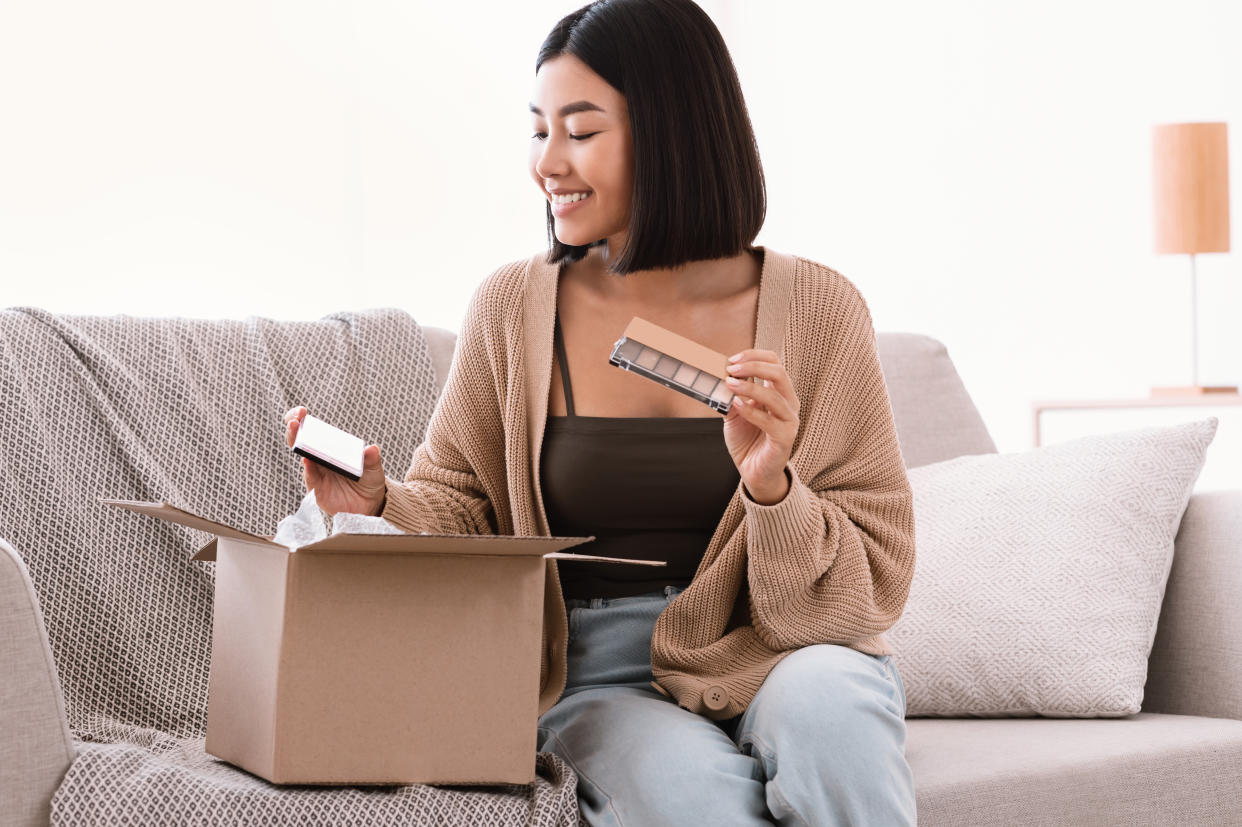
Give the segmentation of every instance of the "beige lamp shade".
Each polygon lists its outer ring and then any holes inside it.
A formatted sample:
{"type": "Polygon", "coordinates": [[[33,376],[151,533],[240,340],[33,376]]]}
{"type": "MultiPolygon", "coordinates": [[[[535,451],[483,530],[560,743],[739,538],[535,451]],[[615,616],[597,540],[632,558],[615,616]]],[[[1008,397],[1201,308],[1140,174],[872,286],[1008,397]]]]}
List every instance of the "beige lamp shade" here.
{"type": "Polygon", "coordinates": [[[1192,254],[1230,251],[1230,239],[1227,123],[1176,123],[1153,126],[1153,157],[1155,236],[1155,253],[1160,254],[1192,254]]]}
{"type": "Polygon", "coordinates": [[[1224,253],[1230,250],[1229,191],[1227,128],[1226,123],[1174,123],[1153,126],[1153,158],[1155,249],[1156,254],[1186,254],[1190,256],[1192,329],[1192,384],[1188,386],[1152,388],[1152,395],[1186,397],[1208,394],[1228,394],[1237,397],[1236,386],[1201,386],[1198,380],[1198,319],[1195,256],[1202,253],[1224,253]]]}

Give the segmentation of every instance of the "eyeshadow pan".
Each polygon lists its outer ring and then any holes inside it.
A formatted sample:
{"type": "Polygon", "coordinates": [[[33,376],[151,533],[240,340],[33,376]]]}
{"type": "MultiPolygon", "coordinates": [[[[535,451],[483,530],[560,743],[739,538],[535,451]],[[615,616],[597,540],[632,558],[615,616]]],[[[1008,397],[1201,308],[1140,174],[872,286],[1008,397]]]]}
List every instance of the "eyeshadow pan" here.
{"type": "Polygon", "coordinates": [[[618,354],[628,360],[634,360],[641,350],[643,346],[635,340],[625,339],[618,349],[618,354]]]}
{"type": "Polygon", "coordinates": [[[656,373],[667,378],[673,376],[682,363],[672,358],[662,354],[660,360],[654,369],[656,373]]]}
{"type": "Polygon", "coordinates": [[[682,363],[673,378],[677,382],[686,386],[693,387],[697,376],[701,373],[697,368],[682,363]]]}
{"type": "Polygon", "coordinates": [[[705,372],[703,372],[693,384],[693,389],[704,394],[710,394],[714,387],[720,380],[705,372]]]}
{"type": "Polygon", "coordinates": [[[653,368],[663,354],[650,348],[643,348],[642,352],[633,360],[639,366],[650,369],[653,368]]]}

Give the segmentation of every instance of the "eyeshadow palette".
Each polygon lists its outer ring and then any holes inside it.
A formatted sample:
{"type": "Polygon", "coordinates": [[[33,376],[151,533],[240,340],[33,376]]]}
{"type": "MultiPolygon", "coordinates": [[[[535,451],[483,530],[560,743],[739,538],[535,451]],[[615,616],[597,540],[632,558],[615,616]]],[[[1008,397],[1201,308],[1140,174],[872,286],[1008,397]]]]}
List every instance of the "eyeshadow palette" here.
{"type": "Polygon", "coordinates": [[[621,338],[617,340],[609,359],[610,364],[636,373],[700,401],[722,414],[728,414],[734,395],[726,383],[728,356],[639,317],[634,317],[627,326],[621,338]]]}

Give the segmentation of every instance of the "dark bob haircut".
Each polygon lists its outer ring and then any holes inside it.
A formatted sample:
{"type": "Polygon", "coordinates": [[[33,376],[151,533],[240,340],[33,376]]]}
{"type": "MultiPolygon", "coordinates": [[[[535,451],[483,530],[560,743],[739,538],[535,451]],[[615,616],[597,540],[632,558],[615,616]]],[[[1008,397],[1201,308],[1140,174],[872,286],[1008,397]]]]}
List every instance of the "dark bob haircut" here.
{"type": "MultiPolygon", "coordinates": [[[[578,58],[626,98],[634,156],[634,180],[626,245],[610,268],[618,274],[657,268],[673,268],[687,262],[731,257],[749,248],[766,218],[766,189],[757,145],[736,71],[722,36],[710,17],[691,0],[597,0],[560,19],[541,46],[535,72],[548,60],[566,53],[578,58]]],[[[605,238],[582,246],[562,244],[555,236],[551,204],[546,204],[549,245],[548,263],[584,259],[590,248],[608,244],[605,238]]]]}

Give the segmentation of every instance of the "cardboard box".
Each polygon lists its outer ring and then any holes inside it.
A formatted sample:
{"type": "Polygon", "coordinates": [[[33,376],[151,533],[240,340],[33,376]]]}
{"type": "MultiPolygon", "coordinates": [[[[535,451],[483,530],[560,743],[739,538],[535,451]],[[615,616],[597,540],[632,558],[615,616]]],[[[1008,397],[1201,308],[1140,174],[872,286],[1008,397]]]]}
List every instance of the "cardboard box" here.
{"type": "Polygon", "coordinates": [[[215,534],[214,538],[190,559],[216,561],[216,580],[205,751],[277,784],[529,784],[535,780],[541,634],[547,557],[662,566],[662,561],[624,560],[563,552],[595,537],[532,537],[444,534],[336,534],[296,550],[165,503],[100,498],[101,502],[215,534]]]}

